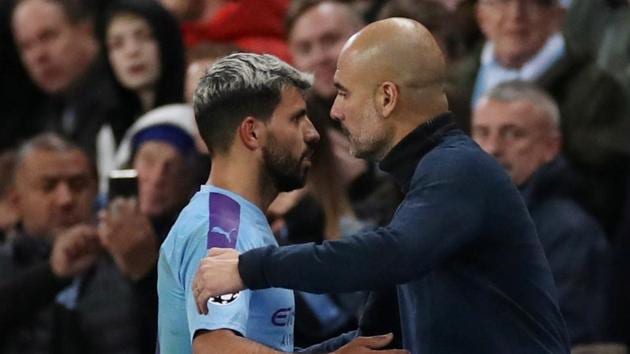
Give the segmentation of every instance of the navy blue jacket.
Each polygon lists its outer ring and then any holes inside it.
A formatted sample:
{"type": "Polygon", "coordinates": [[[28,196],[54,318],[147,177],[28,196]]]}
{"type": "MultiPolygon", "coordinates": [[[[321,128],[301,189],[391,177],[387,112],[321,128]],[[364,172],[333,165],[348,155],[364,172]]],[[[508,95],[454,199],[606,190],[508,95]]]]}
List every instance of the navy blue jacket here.
{"type": "Polygon", "coordinates": [[[250,288],[282,287],[314,292],[340,292],[377,289],[397,285],[404,348],[415,354],[500,353],[570,353],[565,325],[558,307],[551,273],[533,224],[518,191],[502,168],[461,131],[455,128],[451,114],[443,114],[420,126],[397,144],[381,163],[381,168],[392,175],[406,195],[389,225],[341,240],[314,244],[260,248],[240,255],[239,270],[246,286],[250,288]]]}
{"type": "Polygon", "coordinates": [[[519,187],[534,222],[542,245],[548,259],[558,292],[558,299],[561,311],[566,322],[572,345],[597,342],[605,339],[604,326],[607,289],[610,272],[610,261],[611,256],[606,236],[600,224],[580,206],[575,195],[575,186],[570,182],[575,181],[574,173],[564,158],[556,158],[551,162],[539,168],[526,183],[519,187]]]}

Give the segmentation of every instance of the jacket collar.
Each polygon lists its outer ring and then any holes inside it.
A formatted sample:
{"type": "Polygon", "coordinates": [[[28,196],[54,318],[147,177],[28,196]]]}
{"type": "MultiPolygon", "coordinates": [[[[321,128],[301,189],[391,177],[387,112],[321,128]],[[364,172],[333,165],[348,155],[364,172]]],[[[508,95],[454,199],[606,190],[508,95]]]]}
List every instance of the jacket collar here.
{"type": "Polygon", "coordinates": [[[411,179],[421,158],[436,146],[438,145],[445,133],[456,128],[453,114],[450,112],[446,112],[430,119],[424,123],[420,125],[395,145],[380,163],[379,167],[384,171],[391,175],[404,193],[407,193],[411,179]]]}

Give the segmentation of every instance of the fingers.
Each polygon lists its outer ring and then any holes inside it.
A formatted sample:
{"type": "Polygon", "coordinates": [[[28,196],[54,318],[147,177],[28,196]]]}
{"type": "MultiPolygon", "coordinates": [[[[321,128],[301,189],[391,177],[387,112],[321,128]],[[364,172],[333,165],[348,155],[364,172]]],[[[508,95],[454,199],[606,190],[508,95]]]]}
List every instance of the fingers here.
{"type": "Polygon", "coordinates": [[[208,313],[208,308],[207,303],[211,295],[209,291],[202,285],[205,274],[204,270],[200,267],[195,277],[192,288],[198,312],[204,315],[208,313]]]}
{"type": "Polygon", "coordinates": [[[197,294],[195,295],[195,299],[197,306],[197,308],[200,314],[207,315],[209,311],[208,308],[208,300],[209,300],[211,296],[209,291],[202,289],[197,289],[197,294]]]}
{"type": "Polygon", "coordinates": [[[87,253],[94,253],[99,249],[98,238],[96,231],[93,226],[84,225],[80,225],[71,230],[65,235],[63,240],[59,240],[63,243],[66,255],[70,258],[73,259],[87,253]]]}
{"type": "Polygon", "coordinates": [[[387,345],[392,341],[393,337],[393,333],[388,333],[388,334],[376,336],[365,337],[361,337],[357,338],[357,342],[366,347],[372,349],[378,349],[383,347],[387,345]]]}
{"type": "Polygon", "coordinates": [[[89,265],[93,263],[100,249],[100,245],[97,237],[95,228],[88,225],[80,225],[70,228],[61,234],[59,234],[55,240],[52,251],[50,261],[53,272],[57,275],[63,277],[73,276],[86,269],[89,265]]]}
{"type": "MultiPolygon", "coordinates": [[[[213,262],[213,260],[209,258],[205,258],[201,260],[197,273],[193,282],[193,288],[192,286],[193,293],[197,307],[198,312],[204,315],[208,313],[208,308],[207,303],[211,296],[213,296],[210,289],[204,285],[206,278],[211,277],[211,271],[208,271],[207,263],[213,262]]],[[[216,252],[222,252],[222,249],[216,249],[215,253],[216,252]]]]}
{"type": "Polygon", "coordinates": [[[208,255],[209,256],[220,258],[225,258],[236,253],[238,256],[238,251],[235,250],[230,248],[218,248],[214,247],[209,250],[208,255]]]}

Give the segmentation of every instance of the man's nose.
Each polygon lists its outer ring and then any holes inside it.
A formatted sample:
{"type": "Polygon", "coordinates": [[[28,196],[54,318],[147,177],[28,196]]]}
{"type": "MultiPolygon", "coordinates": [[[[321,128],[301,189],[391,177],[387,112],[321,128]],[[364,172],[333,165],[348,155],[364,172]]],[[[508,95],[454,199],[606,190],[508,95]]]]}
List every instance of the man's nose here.
{"type": "Polygon", "coordinates": [[[516,18],[520,18],[525,14],[529,12],[534,5],[528,0],[522,1],[524,0],[510,0],[506,5],[505,11],[512,17],[516,18]]]}
{"type": "Polygon", "coordinates": [[[339,100],[338,96],[336,96],[334,101],[329,114],[332,120],[339,121],[343,120],[342,119],[341,113],[339,107],[339,100]]]}
{"type": "Polygon", "coordinates": [[[41,64],[39,63],[45,62],[48,56],[48,52],[44,45],[36,45],[29,49],[29,50],[26,57],[28,62],[29,62],[33,65],[34,64],[41,64]]]}
{"type": "Polygon", "coordinates": [[[319,133],[312,123],[309,118],[306,118],[306,121],[307,125],[305,128],[304,137],[305,143],[306,141],[309,145],[318,143],[320,139],[320,137],[319,133]]]}
{"type": "Polygon", "coordinates": [[[55,189],[55,201],[57,205],[62,206],[66,206],[71,204],[74,198],[74,194],[67,182],[60,182],[55,189]]]}
{"type": "Polygon", "coordinates": [[[495,157],[497,157],[501,156],[502,152],[502,147],[503,145],[500,139],[496,137],[489,137],[485,139],[481,145],[484,150],[489,154],[495,157]]]}

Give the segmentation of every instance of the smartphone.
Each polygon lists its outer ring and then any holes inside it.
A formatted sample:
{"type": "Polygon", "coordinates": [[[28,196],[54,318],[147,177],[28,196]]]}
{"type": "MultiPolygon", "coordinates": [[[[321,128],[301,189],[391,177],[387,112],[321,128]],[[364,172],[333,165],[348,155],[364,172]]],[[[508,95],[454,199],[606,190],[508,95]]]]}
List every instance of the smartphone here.
{"type": "Polygon", "coordinates": [[[108,182],[109,182],[108,191],[108,201],[112,201],[115,197],[123,197],[128,198],[133,197],[137,197],[138,193],[138,176],[136,170],[132,169],[120,169],[118,170],[114,170],[109,173],[108,182]]]}

